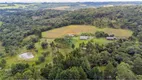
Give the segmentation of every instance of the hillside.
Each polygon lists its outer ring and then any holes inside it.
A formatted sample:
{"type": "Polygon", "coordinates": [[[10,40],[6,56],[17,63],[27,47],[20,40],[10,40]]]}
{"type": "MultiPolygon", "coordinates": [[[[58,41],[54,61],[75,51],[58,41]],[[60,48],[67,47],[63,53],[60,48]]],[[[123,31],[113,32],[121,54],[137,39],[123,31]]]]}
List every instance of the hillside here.
{"type": "MultiPolygon", "coordinates": [[[[117,5],[126,4],[128,3],[116,3],[110,3],[51,3],[53,4],[48,3],[26,4],[28,8],[8,9],[0,9],[0,16],[0,80],[14,80],[19,79],[34,80],[71,79],[75,79],[79,80],[83,79],[110,80],[141,80],[142,78],[142,23],[142,6],[119,6],[117,5]],[[89,7],[96,4],[99,4],[96,6],[102,6],[110,4],[115,4],[117,6],[111,7],[105,7],[91,8],[89,7]],[[68,34],[72,34],[71,36],[68,34]]],[[[139,4],[137,1],[135,4],[139,4]]]]}

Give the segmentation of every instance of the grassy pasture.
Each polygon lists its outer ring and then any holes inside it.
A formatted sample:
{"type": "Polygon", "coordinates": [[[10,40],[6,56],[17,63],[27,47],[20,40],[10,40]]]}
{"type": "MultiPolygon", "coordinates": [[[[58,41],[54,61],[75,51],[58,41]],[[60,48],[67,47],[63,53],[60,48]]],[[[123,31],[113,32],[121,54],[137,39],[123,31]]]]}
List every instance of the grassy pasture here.
{"type": "Polygon", "coordinates": [[[71,26],[67,26],[60,28],[55,29],[48,31],[43,32],[42,35],[44,38],[54,38],[52,39],[57,38],[64,37],[65,35],[72,34],[80,35],[82,33],[95,33],[97,31],[103,31],[109,34],[114,34],[115,36],[124,37],[128,37],[132,35],[132,31],[128,30],[120,29],[106,28],[98,28],[94,26],[86,25],[69,25],[71,26]]]}
{"type": "Polygon", "coordinates": [[[79,37],[74,37],[73,40],[74,45],[75,43],[76,48],[78,48],[80,43],[83,43],[84,41],[85,44],[89,42],[89,41],[93,41],[95,43],[101,44],[99,45],[106,44],[111,42],[113,41],[107,40],[104,38],[97,38],[86,40],[80,40],[79,37]]]}
{"type": "Polygon", "coordinates": [[[3,52],[4,51],[4,47],[2,46],[2,42],[0,40],[0,52],[3,52]]]}
{"type": "Polygon", "coordinates": [[[27,6],[29,5],[19,4],[15,4],[12,6],[8,6],[8,4],[0,4],[0,9],[10,9],[21,8],[25,8],[27,6]]]}
{"type": "Polygon", "coordinates": [[[57,10],[65,10],[70,8],[70,6],[61,6],[59,7],[52,8],[50,9],[57,10]]]}
{"type": "Polygon", "coordinates": [[[3,22],[0,21],[0,26],[2,26],[3,22]]]}

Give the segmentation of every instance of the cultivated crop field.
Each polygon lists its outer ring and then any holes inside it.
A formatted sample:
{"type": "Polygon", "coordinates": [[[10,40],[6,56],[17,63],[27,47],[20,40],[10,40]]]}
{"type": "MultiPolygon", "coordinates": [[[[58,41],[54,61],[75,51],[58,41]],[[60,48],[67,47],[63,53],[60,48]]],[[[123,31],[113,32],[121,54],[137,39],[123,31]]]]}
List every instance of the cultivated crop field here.
{"type": "Polygon", "coordinates": [[[54,29],[49,31],[43,32],[42,35],[44,38],[54,38],[52,39],[57,38],[64,37],[66,35],[70,34],[74,34],[78,35],[82,33],[94,33],[94,35],[96,31],[103,31],[109,34],[114,34],[115,36],[124,37],[128,37],[132,35],[132,31],[128,30],[120,29],[106,28],[98,28],[94,26],[86,25],[69,25],[71,26],[67,26],[60,28],[54,29]]]}

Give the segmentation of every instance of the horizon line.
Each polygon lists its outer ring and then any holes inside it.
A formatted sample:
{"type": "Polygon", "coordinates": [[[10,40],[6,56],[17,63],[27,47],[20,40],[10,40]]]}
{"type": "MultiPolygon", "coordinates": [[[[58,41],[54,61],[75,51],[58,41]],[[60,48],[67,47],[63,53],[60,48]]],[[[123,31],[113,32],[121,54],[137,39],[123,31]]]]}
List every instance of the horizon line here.
{"type": "Polygon", "coordinates": [[[1,3],[79,3],[90,2],[94,3],[101,2],[142,2],[142,1],[89,1],[77,2],[47,2],[43,1],[45,2],[0,2],[1,3]]]}

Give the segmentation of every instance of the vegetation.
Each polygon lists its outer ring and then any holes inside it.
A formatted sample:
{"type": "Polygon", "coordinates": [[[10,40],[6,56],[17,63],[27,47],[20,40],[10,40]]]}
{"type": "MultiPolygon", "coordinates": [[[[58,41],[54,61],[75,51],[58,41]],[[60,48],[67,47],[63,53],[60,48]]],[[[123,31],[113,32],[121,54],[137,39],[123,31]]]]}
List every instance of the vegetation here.
{"type": "MultiPolygon", "coordinates": [[[[142,25],[141,21],[142,17],[142,6],[123,6],[105,7],[93,8],[74,10],[65,10],[80,3],[61,3],[59,7],[59,3],[55,4],[52,8],[63,8],[60,6],[72,6],[67,8],[64,10],[57,10],[44,9],[50,5],[45,5],[48,3],[36,4],[28,4],[20,4],[23,5],[29,5],[29,6],[28,9],[0,9],[0,41],[0,80],[14,80],[18,79],[35,80],[58,79],[85,79],[106,80],[104,79],[113,80],[141,80],[142,78],[142,33],[142,25]],[[25,52],[31,52],[35,58],[22,60],[19,56],[21,54],[25,52]],[[108,40],[104,39],[108,36],[114,36],[119,37],[115,40],[108,40]],[[90,37],[89,38],[82,40],[80,36],[90,37]],[[73,36],[69,36],[68,34],[73,34],[73,36]],[[37,6],[38,9],[34,7],[37,6]]],[[[9,4],[9,6],[15,6],[13,2],[13,4],[9,4]]],[[[89,3],[82,3],[88,5],[92,5],[89,3]]],[[[74,9],[81,8],[78,7],[74,9]]]]}
{"type": "Polygon", "coordinates": [[[123,29],[119,29],[107,28],[99,28],[94,26],[84,25],[69,25],[71,26],[66,26],[64,27],[51,30],[47,31],[42,33],[42,36],[45,38],[50,38],[48,39],[52,38],[50,39],[54,38],[52,39],[56,38],[60,38],[65,36],[69,34],[78,35],[82,34],[83,33],[90,33],[95,34],[95,32],[100,31],[102,31],[108,34],[114,34],[115,36],[124,37],[130,37],[132,35],[132,31],[123,29]]]}

